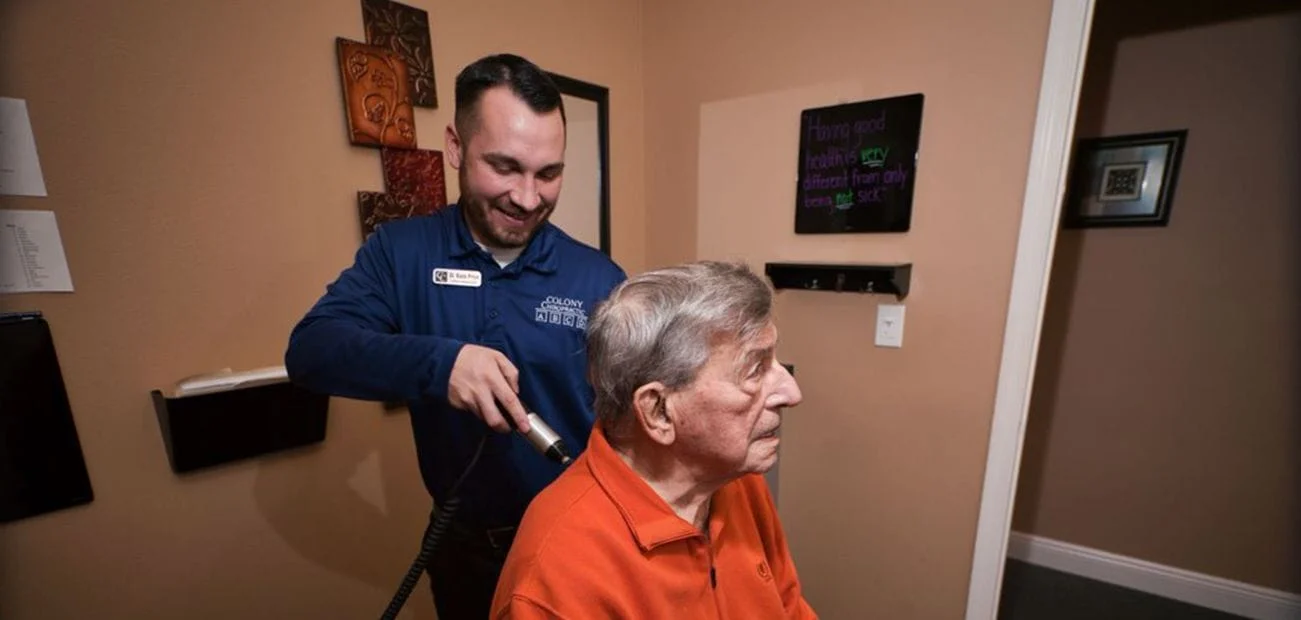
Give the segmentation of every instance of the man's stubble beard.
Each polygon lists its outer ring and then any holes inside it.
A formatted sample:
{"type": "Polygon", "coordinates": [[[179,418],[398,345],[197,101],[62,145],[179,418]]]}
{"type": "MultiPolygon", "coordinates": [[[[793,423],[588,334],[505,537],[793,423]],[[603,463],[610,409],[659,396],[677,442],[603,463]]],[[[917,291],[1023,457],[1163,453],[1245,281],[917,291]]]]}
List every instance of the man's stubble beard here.
{"type": "MultiPolygon", "coordinates": [[[[521,240],[515,241],[504,238],[493,229],[489,220],[489,211],[497,208],[487,200],[481,197],[469,197],[463,191],[459,202],[467,222],[473,234],[479,238],[485,245],[503,249],[515,249],[525,247],[537,234],[549,220],[555,209],[556,203],[544,203],[537,208],[544,211],[532,230],[521,240]]],[[[458,180],[462,189],[468,187],[466,170],[462,167],[458,174],[458,180]]]]}

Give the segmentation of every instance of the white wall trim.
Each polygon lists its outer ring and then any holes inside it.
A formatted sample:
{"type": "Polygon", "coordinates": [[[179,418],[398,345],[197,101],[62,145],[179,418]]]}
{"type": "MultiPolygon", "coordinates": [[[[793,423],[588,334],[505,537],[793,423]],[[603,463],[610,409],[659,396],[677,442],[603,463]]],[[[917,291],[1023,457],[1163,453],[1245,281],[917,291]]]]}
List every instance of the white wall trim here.
{"type": "Polygon", "coordinates": [[[1070,145],[1073,138],[1076,110],[1095,0],[1053,0],[1033,140],[1014,267],[976,536],[965,618],[969,620],[996,620],[1030,393],[1041,328],[1046,289],[1055,241],[1070,145]]]}
{"type": "Polygon", "coordinates": [[[1301,595],[1294,594],[1167,566],[1108,552],[1013,531],[1009,538],[1008,556],[1028,563],[1212,609],[1260,620],[1296,620],[1301,618],[1301,595]]]}

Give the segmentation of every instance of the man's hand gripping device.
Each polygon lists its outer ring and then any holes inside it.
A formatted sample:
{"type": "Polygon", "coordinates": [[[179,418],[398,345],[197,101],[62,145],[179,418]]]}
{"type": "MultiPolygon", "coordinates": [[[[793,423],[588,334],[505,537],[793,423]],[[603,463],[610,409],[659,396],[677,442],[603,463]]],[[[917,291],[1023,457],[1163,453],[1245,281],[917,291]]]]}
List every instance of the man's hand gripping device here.
{"type": "Polygon", "coordinates": [[[568,465],[571,460],[563,439],[536,414],[531,412],[526,414],[531,429],[526,433],[519,430],[511,416],[504,416],[515,431],[525,438],[532,447],[540,453],[554,461],[563,465],[568,465]]]}

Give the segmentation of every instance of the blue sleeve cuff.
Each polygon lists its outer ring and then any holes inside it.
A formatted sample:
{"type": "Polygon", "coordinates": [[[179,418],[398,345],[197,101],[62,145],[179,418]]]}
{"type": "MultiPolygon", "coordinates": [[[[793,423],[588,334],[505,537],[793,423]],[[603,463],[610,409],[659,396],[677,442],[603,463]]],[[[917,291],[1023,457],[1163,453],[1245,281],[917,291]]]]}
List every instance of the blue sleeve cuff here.
{"type": "Polygon", "coordinates": [[[443,402],[448,401],[450,376],[456,360],[465,343],[461,341],[449,339],[440,339],[440,345],[436,348],[423,394],[427,398],[443,402]]]}

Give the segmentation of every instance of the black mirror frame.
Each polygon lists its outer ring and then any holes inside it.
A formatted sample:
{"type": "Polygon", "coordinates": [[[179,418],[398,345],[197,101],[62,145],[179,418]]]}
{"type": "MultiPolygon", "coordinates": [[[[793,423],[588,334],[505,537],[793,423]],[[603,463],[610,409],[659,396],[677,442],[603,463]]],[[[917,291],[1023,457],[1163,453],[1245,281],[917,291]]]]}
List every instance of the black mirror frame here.
{"type": "Polygon", "coordinates": [[[610,224],[609,131],[609,88],[555,73],[547,73],[563,94],[595,102],[598,109],[598,134],[600,194],[599,199],[599,222],[600,250],[608,256],[611,255],[610,224]]]}

